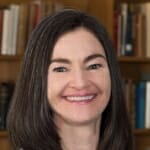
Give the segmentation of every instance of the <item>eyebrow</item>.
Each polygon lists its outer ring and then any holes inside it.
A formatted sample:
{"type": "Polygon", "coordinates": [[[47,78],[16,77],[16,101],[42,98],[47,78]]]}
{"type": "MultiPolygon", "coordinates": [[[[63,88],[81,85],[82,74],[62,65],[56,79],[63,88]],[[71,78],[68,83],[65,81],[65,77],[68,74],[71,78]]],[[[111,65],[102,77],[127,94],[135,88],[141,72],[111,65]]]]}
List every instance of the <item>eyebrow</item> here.
{"type": "Polygon", "coordinates": [[[71,61],[67,59],[63,58],[54,58],[56,59],[52,59],[50,62],[50,64],[54,63],[58,63],[71,64],[71,61]]]}
{"type": "Polygon", "coordinates": [[[84,61],[84,63],[86,63],[94,59],[99,58],[104,58],[102,59],[106,60],[106,57],[104,55],[100,54],[93,54],[88,56],[87,56],[84,61]]]}
{"type": "MultiPolygon", "coordinates": [[[[106,60],[106,57],[104,55],[100,54],[93,54],[88,56],[84,59],[84,63],[86,63],[94,59],[99,58],[104,58],[102,59],[106,60]]],[[[56,59],[52,59],[50,62],[50,64],[54,63],[58,63],[71,64],[71,61],[69,59],[63,58],[54,58],[56,59]]]]}

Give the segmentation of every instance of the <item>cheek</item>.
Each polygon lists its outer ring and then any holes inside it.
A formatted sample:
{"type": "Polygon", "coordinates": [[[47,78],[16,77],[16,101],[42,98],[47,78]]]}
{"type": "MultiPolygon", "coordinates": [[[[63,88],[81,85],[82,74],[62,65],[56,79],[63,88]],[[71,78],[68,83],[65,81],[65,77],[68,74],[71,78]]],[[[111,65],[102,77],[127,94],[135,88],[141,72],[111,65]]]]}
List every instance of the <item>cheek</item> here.
{"type": "Polygon", "coordinates": [[[48,76],[47,90],[48,95],[48,99],[51,100],[53,96],[53,95],[56,91],[58,88],[56,87],[59,87],[57,81],[56,83],[55,78],[53,78],[50,76],[48,76]],[[54,85],[54,83],[55,83],[55,84],[54,85]]]}
{"type": "Polygon", "coordinates": [[[49,75],[48,78],[47,88],[48,100],[51,101],[53,100],[53,102],[56,98],[57,97],[60,95],[63,89],[64,86],[65,88],[65,80],[60,78],[55,77],[57,76],[49,75]]]}
{"type": "Polygon", "coordinates": [[[110,98],[111,92],[111,81],[109,72],[104,72],[106,73],[100,74],[102,75],[98,77],[98,76],[94,78],[96,82],[94,83],[96,84],[98,89],[99,89],[99,92],[101,96],[101,102],[105,105],[106,102],[107,104],[110,98]]]}
{"type": "Polygon", "coordinates": [[[110,92],[111,88],[111,82],[110,75],[108,70],[106,70],[102,72],[94,77],[93,76],[94,81],[100,89],[103,89],[101,90],[108,92],[106,91],[110,92]]]}
{"type": "Polygon", "coordinates": [[[55,79],[56,78],[54,78],[50,75],[48,75],[47,89],[47,92],[48,96],[47,94],[49,102],[52,100],[53,94],[53,92],[54,94],[56,90],[54,89],[57,89],[57,85],[55,79]],[[55,81],[55,85],[54,83],[55,81]]]}

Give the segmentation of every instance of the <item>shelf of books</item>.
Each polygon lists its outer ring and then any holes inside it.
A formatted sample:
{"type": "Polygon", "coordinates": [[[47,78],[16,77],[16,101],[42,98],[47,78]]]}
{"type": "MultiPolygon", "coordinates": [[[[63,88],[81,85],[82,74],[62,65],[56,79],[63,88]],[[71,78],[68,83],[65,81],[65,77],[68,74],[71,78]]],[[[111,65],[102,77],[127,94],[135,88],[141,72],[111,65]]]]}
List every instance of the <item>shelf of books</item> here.
{"type": "Polygon", "coordinates": [[[22,55],[24,52],[27,41],[30,36],[31,32],[33,31],[35,27],[41,20],[42,19],[54,11],[56,11],[60,9],[63,9],[63,5],[57,3],[57,6],[55,3],[55,5],[50,1],[31,1],[29,2],[17,4],[16,3],[7,5],[7,6],[1,8],[0,11],[0,45],[1,49],[0,54],[3,55],[22,55]]]}
{"type": "Polygon", "coordinates": [[[135,81],[132,79],[125,79],[124,83],[125,85],[125,92],[127,103],[127,107],[129,111],[129,115],[130,115],[132,121],[132,125],[134,129],[142,129],[140,130],[136,130],[135,134],[136,133],[145,131],[149,131],[150,127],[150,81],[148,80],[144,80],[144,79],[139,81],[135,81]],[[144,130],[145,129],[147,130],[144,130]]]}
{"type": "Polygon", "coordinates": [[[150,140],[150,41],[150,1],[141,1],[139,0],[135,2],[134,0],[131,1],[127,0],[120,0],[120,2],[115,4],[114,15],[114,32],[113,36],[116,52],[118,56],[118,60],[121,67],[121,72],[123,76],[126,99],[127,99],[127,107],[129,111],[129,115],[131,118],[135,136],[149,136],[149,142],[150,140]]]}
{"type": "Polygon", "coordinates": [[[150,10],[150,2],[138,3],[127,3],[123,2],[125,3],[120,3],[117,5],[116,6],[114,13],[114,40],[115,46],[117,50],[117,54],[120,56],[132,56],[140,58],[150,58],[150,27],[149,29],[150,23],[150,16],[149,18],[150,10]]]}
{"type": "Polygon", "coordinates": [[[59,3],[54,1],[42,0],[43,1],[39,0],[34,1],[26,0],[21,1],[17,0],[14,3],[10,1],[6,0],[5,3],[1,2],[0,13],[0,137],[5,136],[7,136],[7,132],[5,132],[6,128],[6,116],[8,111],[8,107],[13,93],[15,83],[18,76],[20,66],[27,42],[31,34],[31,33],[39,22],[47,16],[51,14],[53,12],[62,10],[64,7],[63,3],[59,3]]]}

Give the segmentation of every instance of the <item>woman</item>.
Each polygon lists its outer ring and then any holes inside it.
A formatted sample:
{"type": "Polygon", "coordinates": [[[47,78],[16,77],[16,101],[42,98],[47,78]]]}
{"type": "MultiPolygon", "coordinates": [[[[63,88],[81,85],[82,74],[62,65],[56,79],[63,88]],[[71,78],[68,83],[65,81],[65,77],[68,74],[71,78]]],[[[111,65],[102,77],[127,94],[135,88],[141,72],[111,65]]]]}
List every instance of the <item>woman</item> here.
{"type": "Polygon", "coordinates": [[[84,13],[74,10],[65,10],[49,17],[42,21],[34,31],[28,44],[25,54],[19,79],[17,83],[13,99],[10,108],[7,122],[10,139],[15,150],[16,149],[22,148],[25,150],[132,150],[132,140],[131,129],[126,110],[125,100],[123,92],[119,69],[111,42],[103,26],[97,22],[94,18],[84,13]]]}

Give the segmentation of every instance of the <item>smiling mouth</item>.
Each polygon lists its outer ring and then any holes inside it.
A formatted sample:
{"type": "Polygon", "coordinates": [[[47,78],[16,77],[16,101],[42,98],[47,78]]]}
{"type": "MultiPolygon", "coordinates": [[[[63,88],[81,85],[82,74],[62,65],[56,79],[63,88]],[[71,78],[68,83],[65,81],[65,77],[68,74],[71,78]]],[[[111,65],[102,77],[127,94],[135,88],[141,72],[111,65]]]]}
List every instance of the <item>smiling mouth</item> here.
{"type": "Polygon", "coordinates": [[[96,96],[96,94],[93,94],[91,95],[77,96],[66,96],[65,99],[70,102],[88,102],[93,100],[96,96]]]}

